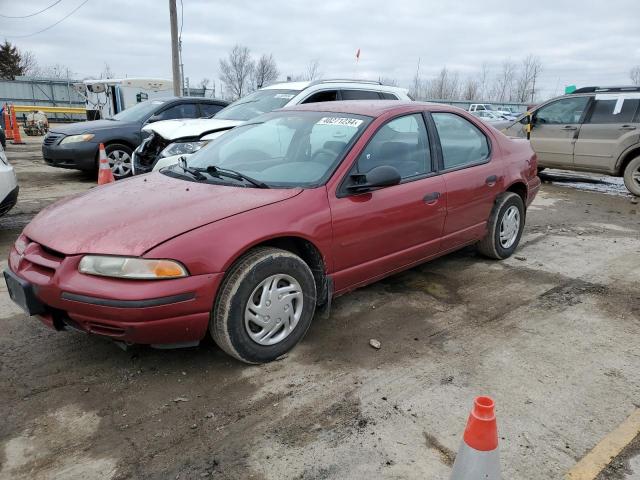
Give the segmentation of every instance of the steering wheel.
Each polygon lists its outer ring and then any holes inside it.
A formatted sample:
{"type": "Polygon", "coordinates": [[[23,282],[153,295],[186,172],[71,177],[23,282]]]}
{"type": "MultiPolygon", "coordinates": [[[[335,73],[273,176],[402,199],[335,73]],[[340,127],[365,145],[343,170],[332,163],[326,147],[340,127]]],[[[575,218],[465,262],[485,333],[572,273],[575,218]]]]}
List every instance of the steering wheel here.
{"type": "Polygon", "coordinates": [[[322,162],[317,162],[317,157],[324,154],[324,155],[328,155],[332,158],[336,158],[337,154],[334,150],[331,150],[327,148],[322,148],[314,152],[314,153],[311,158],[311,162],[321,163],[322,162]]]}

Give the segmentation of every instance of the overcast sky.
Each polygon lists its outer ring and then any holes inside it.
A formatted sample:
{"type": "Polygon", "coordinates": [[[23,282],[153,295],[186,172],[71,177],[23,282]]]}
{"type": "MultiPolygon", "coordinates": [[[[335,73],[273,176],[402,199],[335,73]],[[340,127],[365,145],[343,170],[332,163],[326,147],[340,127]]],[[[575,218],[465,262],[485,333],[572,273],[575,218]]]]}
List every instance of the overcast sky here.
{"type": "MultiPolygon", "coordinates": [[[[318,59],[323,77],[392,78],[403,86],[410,86],[420,57],[422,75],[426,80],[444,66],[463,75],[475,73],[484,60],[497,69],[506,58],[518,61],[530,53],[541,57],[544,69],[540,82],[546,97],[562,92],[565,85],[630,84],[629,70],[640,63],[640,0],[525,1],[499,0],[323,0],[316,2],[297,0],[184,0],[183,55],[185,74],[195,86],[204,76],[215,80],[219,86],[218,62],[234,44],[246,45],[254,54],[273,53],[282,76],[301,74],[311,59],[318,59]],[[361,51],[360,63],[356,66],[355,53],[359,47],[361,51]]],[[[37,16],[21,19],[0,18],[0,36],[35,54],[40,65],[64,64],[80,78],[99,74],[107,62],[116,76],[135,76],[171,78],[168,0],[90,0],[69,18],[45,32],[25,37],[56,22],[81,4],[84,0],[64,0],[37,16]]],[[[0,0],[0,15],[28,15],[52,4],[55,0],[0,0]]]]}

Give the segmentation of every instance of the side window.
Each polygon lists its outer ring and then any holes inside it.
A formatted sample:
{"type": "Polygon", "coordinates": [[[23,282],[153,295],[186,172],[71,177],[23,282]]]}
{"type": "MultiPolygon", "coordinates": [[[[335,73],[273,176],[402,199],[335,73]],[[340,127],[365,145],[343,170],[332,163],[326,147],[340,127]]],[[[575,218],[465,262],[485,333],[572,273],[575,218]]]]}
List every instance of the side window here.
{"type": "Polygon", "coordinates": [[[381,95],[382,99],[389,100],[398,100],[398,97],[395,95],[391,93],[384,92],[380,92],[380,97],[381,95]]]}
{"type": "Polygon", "coordinates": [[[377,131],[358,158],[356,165],[357,173],[366,173],[377,166],[388,165],[393,166],[399,171],[402,178],[407,178],[432,172],[432,165],[428,137],[422,114],[413,114],[391,120],[377,131]]]}
{"type": "Polygon", "coordinates": [[[198,110],[196,104],[192,103],[186,103],[182,104],[175,105],[166,109],[158,114],[159,120],[164,120],[186,118],[196,118],[198,115],[198,110]]]}
{"type": "Polygon", "coordinates": [[[569,97],[561,99],[540,108],[534,115],[536,122],[542,124],[574,124],[579,123],[590,97],[578,97],[569,97]]]}
{"type": "Polygon", "coordinates": [[[634,99],[614,98],[605,100],[596,100],[593,110],[588,123],[596,124],[617,123],[625,123],[633,121],[634,115],[637,110],[640,103],[640,99],[634,99]],[[621,104],[616,108],[619,100],[621,104]]]}
{"type": "Polygon", "coordinates": [[[205,103],[201,103],[199,104],[201,112],[200,115],[202,117],[209,117],[213,115],[219,111],[224,107],[221,105],[205,103]]]}
{"type": "Polygon", "coordinates": [[[486,160],[489,155],[489,145],[486,136],[473,124],[460,116],[450,113],[433,113],[432,115],[440,141],[445,169],[453,168],[480,163],[486,160]]]}
{"type": "Polygon", "coordinates": [[[324,91],[321,91],[311,95],[311,96],[301,103],[307,104],[308,103],[313,103],[333,101],[337,101],[337,90],[328,90],[324,91]]]}
{"type": "Polygon", "coordinates": [[[377,91],[357,90],[342,90],[341,93],[342,100],[380,100],[380,96],[377,91]]]}

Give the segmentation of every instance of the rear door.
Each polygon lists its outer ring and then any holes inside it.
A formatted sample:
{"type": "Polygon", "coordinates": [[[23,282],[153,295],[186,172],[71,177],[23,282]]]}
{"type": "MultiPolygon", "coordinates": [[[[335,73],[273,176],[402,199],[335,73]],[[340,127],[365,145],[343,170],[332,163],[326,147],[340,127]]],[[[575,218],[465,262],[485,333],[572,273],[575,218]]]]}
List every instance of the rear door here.
{"type": "Polygon", "coordinates": [[[550,167],[560,167],[571,168],[573,164],[574,147],[579,133],[580,127],[590,100],[590,96],[576,96],[564,97],[543,106],[533,113],[534,124],[530,136],[531,145],[538,157],[539,166],[550,167]]]}
{"type": "Polygon", "coordinates": [[[600,94],[595,96],[595,101],[585,121],[581,127],[575,146],[574,162],[575,168],[584,170],[611,173],[615,173],[617,160],[624,151],[640,141],[640,126],[637,119],[637,113],[640,107],[640,94],[600,94]]]}
{"type": "Polygon", "coordinates": [[[349,174],[365,173],[378,166],[391,165],[400,172],[402,179],[400,184],[361,194],[350,194],[344,185],[350,181],[350,175],[335,194],[329,197],[334,232],[335,290],[340,291],[373,280],[402,267],[422,260],[438,253],[445,213],[446,194],[442,177],[437,176],[431,142],[421,113],[399,116],[389,121],[379,129],[360,153],[349,174]]]}
{"type": "Polygon", "coordinates": [[[433,112],[431,116],[436,128],[441,154],[441,163],[440,167],[447,193],[446,218],[443,231],[442,250],[452,250],[459,246],[476,240],[486,232],[486,224],[497,195],[504,190],[503,168],[498,159],[499,152],[492,152],[490,139],[483,131],[467,119],[460,115],[448,112],[433,112]]]}

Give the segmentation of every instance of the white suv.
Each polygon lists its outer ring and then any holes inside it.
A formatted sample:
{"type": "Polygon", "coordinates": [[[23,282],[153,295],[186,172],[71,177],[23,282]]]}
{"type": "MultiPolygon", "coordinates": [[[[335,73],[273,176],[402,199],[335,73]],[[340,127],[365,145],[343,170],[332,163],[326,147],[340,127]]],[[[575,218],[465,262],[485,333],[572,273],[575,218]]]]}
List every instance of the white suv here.
{"type": "Polygon", "coordinates": [[[344,100],[411,100],[406,89],[384,85],[379,82],[351,80],[322,80],[314,81],[278,83],[261,89],[236,101],[210,118],[190,120],[169,120],[156,122],[145,126],[142,130],[151,133],[133,153],[133,174],[140,174],[178,163],[178,158],[194,153],[209,142],[234,127],[265,113],[288,106],[300,104],[344,100]]]}

